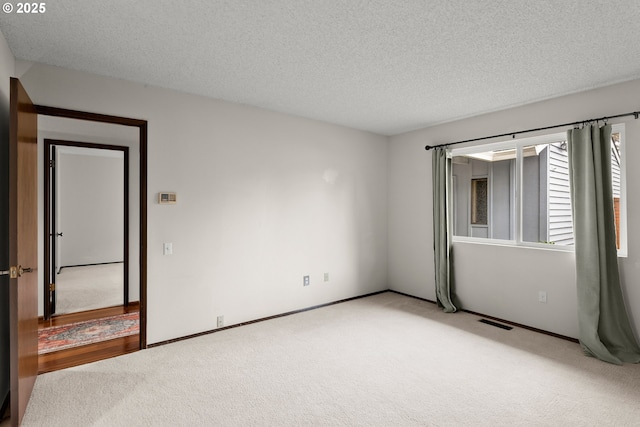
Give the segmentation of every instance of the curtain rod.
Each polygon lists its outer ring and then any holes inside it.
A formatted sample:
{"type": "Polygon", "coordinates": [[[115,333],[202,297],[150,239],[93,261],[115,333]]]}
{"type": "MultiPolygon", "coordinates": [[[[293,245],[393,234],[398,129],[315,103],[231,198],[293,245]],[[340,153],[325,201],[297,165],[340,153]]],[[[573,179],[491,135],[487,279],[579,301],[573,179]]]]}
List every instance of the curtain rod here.
{"type": "Polygon", "coordinates": [[[449,143],[435,145],[431,146],[429,145],[425,146],[425,150],[430,150],[435,148],[444,147],[465,143],[485,140],[495,138],[503,137],[511,135],[513,139],[516,135],[533,132],[551,129],[562,127],[573,126],[592,122],[605,121],[612,119],[630,116],[634,116],[637,120],[640,115],[640,111],[627,113],[604,117],[595,119],[585,120],[562,124],[538,128],[505,133],[501,134],[471,139],[449,143]]]}

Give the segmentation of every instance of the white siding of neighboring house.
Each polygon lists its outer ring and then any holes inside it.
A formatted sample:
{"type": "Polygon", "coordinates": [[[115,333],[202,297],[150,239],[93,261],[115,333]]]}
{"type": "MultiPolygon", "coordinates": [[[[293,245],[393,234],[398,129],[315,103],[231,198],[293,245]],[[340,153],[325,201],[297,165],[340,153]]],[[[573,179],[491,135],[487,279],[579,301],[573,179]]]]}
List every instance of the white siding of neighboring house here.
{"type": "Polygon", "coordinates": [[[571,206],[567,150],[562,148],[560,143],[549,144],[549,154],[548,175],[549,179],[548,206],[548,241],[556,244],[565,245],[571,245],[574,243],[573,236],[571,206]]]}
{"type": "MultiPolygon", "coordinates": [[[[548,241],[563,245],[572,245],[574,242],[573,238],[570,193],[568,165],[568,158],[566,149],[562,149],[560,143],[549,145],[549,191],[548,241]]],[[[612,166],[613,198],[620,198],[620,162],[616,150],[612,148],[612,166]]]]}
{"type": "Polygon", "coordinates": [[[621,177],[620,168],[620,159],[615,148],[612,147],[612,154],[611,152],[612,159],[612,170],[613,192],[613,198],[620,198],[621,177]]]}

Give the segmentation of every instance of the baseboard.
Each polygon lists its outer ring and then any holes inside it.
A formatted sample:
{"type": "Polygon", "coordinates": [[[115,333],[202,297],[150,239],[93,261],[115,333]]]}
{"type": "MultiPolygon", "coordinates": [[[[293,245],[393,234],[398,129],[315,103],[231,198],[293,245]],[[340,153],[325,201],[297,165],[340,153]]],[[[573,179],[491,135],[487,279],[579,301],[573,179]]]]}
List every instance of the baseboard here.
{"type": "Polygon", "coordinates": [[[106,265],[111,264],[120,264],[125,262],[123,261],[111,261],[113,262],[95,263],[86,264],[72,265],[60,266],[59,265],[57,275],[58,273],[59,275],[63,268],[83,267],[90,266],[106,265]]]}
{"type": "MultiPolygon", "coordinates": [[[[577,339],[559,334],[529,326],[506,320],[492,316],[464,309],[460,310],[460,311],[464,312],[495,321],[535,332],[569,341],[579,343],[579,340],[577,339]]],[[[430,303],[438,304],[434,301],[418,297],[412,295],[397,291],[393,290],[388,290],[391,292],[430,303]]]]}
{"type": "Polygon", "coordinates": [[[434,301],[427,299],[419,297],[405,293],[389,289],[388,292],[396,293],[397,294],[416,299],[434,304],[438,304],[434,301]]]}
{"type": "MultiPolygon", "coordinates": [[[[147,345],[147,349],[173,343],[226,330],[273,319],[333,305],[368,297],[388,292],[394,293],[433,304],[438,304],[434,301],[390,289],[380,291],[336,301],[309,307],[267,317],[257,319],[211,330],[159,342],[147,345]]],[[[493,320],[524,329],[550,336],[577,343],[579,342],[577,339],[559,334],[510,321],[468,310],[462,309],[460,311],[493,320]]]]}
{"type": "Polygon", "coordinates": [[[385,290],[349,298],[327,303],[292,311],[240,323],[232,325],[185,336],[147,345],[147,348],[155,347],[173,343],[189,339],[211,334],[234,328],[278,318],[300,313],[316,309],[333,305],[377,295],[382,293],[389,292],[389,290],[385,290]]]}
{"type": "Polygon", "coordinates": [[[476,312],[468,310],[461,310],[461,311],[481,317],[513,326],[528,330],[546,335],[576,343],[580,343],[578,339],[566,336],[552,332],[529,326],[510,321],[476,312]]]}
{"type": "MultiPolygon", "coordinates": [[[[97,312],[103,310],[119,307],[124,307],[125,309],[129,309],[133,311],[140,308],[140,301],[132,301],[134,302],[129,302],[128,306],[123,305],[115,306],[104,307],[87,310],[79,312],[66,313],[62,314],[53,314],[52,318],[59,316],[72,315],[80,313],[97,312]]],[[[39,316],[38,319],[39,324],[45,323],[44,316],[39,316]]],[[[97,318],[101,316],[97,316],[97,318]]]]}

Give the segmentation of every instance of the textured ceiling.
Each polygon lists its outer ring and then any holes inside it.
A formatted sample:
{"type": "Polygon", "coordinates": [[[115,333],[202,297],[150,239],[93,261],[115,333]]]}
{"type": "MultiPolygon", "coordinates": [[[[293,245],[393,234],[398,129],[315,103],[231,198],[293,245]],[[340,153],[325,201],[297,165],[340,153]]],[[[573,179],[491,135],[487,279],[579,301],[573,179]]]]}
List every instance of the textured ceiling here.
{"type": "Polygon", "coordinates": [[[15,57],[145,83],[312,118],[388,135],[640,77],[640,0],[470,0],[410,1],[392,0],[191,0],[123,0],[97,1],[57,0],[46,2],[45,14],[0,13],[0,28],[15,57]]]}

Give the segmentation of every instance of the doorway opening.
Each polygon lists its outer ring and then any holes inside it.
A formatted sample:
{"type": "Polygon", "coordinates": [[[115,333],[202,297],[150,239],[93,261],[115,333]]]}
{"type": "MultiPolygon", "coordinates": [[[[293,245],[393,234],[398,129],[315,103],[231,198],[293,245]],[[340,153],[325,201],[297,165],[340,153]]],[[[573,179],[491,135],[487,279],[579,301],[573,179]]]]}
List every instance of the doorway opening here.
{"type": "MultiPolygon", "coordinates": [[[[44,257],[49,261],[45,268],[44,311],[46,320],[52,316],[116,306],[129,306],[129,147],[123,146],[48,139],[44,138],[44,198],[45,238],[44,257]]],[[[135,303],[140,300],[134,296],[135,303]]]]}
{"type": "Polygon", "coordinates": [[[146,161],[147,121],[61,109],[35,105],[42,122],[49,123],[38,138],[43,142],[44,220],[43,273],[41,290],[43,311],[39,325],[41,338],[61,328],[61,335],[68,328],[74,330],[84,327],[101,331],[113,329],[118,333],[127,330],[128,334],[89,337],[61,350],[43,348],[38,358],[39,372],[46,372],[119,355],[146,348],[146,161]],[[91,132],[101,128],[108,129],[109,137],[105,138],[91,132]],[[80,170],[91,171],[93,179],[72,174],[80,170]],[[109,179],[95,175],[109,170],[111,174],[109,179]],[[88,181],[98,182],[100,187],[92,191],[88,181]],[[68,131],[70,121],[80,130],[68,131]],[[135,330],[129,327],[135,316],[135,330]],[[125,129],[127,137],[118,137],[125,129]]]}

